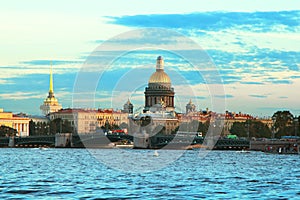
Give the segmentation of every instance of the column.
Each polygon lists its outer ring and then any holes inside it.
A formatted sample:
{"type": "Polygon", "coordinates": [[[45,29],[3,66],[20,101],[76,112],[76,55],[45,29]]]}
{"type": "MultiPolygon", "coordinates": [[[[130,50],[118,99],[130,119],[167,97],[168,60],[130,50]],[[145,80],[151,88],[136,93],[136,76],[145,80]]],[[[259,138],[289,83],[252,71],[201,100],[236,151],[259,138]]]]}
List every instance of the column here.
{"type": "MultiPolygon", "coordinates": [[[[145,100],[145,107],[149,106],[148,105],[148,97],[146,95],[145,100]]],[[[129,109],[128,108],[128,110],[129,110],[129,109]]]]}
{"type": "Polygon", "coordinates": [[[25,130],[26,136],[29,136],[29,129],[28,125],[30,125],[26,123],[25,126],[25,130]]]}

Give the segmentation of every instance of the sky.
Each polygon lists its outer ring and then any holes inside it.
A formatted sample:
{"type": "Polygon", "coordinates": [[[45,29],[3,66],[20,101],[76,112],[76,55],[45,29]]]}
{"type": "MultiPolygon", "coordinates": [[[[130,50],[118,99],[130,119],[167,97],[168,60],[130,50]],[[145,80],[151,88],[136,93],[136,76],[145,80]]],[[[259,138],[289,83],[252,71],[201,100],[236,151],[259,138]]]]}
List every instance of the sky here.
{"type": "Polygon", "coordinates": [[[155,70],[156,57],[162,55],[165,60],[165,70],[170,76],[176,95],[176,110],[183,112],[190,98],[196,105],[198,110],[207,108],[220,112],[228,111],[248,113],[258,117],[270,116],[278,110],[289,110],[295,115],[300,115],[300,102],[298,98],[300,86],[300,1],[279,1],[274,0],[256,1],[215,0],[205,1],[189,1],[169,0],[161,1],[151,0],[139,1],[135,0],[87,1],[42,1],[35,0],[21,1],[1,1],[0,12],[0,50],[1,54],[0,65],[0,107],[15,113],[41,114],[39,107],[48,94],[50,60],[53,64],[54,80],[54,93],[64,108],[81,106],[108,108],[108,107],[121,108],[129,97],[137,110],[144,105],[144,90],[150,76],[155,70]],[[90,88],[85,94],[80,94],[81,101],[84,98],[88,104],[79,104],[74,99],[78,98],[78,88],[90,88]],[[94,67],[92,73],[82,76],[91,63],[94,67]],[[202,51],[196,55],[193,47],[194,43],[202,51]],[[193,59],[204,60],[198,65],[193,65],[193,59]],[[219,101],[225,101],[225,107],[218,107],[219,101]],[[105,67],[98,64],[107,61],[105,67]]]}

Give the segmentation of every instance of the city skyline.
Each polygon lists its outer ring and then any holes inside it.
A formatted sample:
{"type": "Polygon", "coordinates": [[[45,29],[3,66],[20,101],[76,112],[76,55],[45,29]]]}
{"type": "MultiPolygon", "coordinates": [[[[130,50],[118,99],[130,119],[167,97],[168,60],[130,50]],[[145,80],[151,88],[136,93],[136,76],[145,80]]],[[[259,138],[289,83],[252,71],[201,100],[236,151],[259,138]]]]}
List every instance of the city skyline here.
{"type": "MultiPolygon", "coordinates": [[[[0,62],[1,69],[0,82],[0,107],[13,112],[25,112],[31,114],[41,114],[39,107],[47,95],[48,89],[50,60],[53,60],[54,82],[54,89],[56,96],[64,108],[72,107],[72,93],[77,74],[90,53],[105,41],[118,34],[140,28],[150,28],[154,27],[174,30],[198,43],[211,58],[219,72],[224,84],[226,103],[226,109],[231,111],[248,113],[258,116],[269,116],[278,110],[290,110],[295,116],[300,114],[299,103],[297,96],[297,90],[300,86],[299,60],[300,50],[299,44],[300,40],[299,32],[300,28],[300,7],[292,1],[288,1],[283,5],[268,1],[262,3],[257,1],[255,5],[249,2],[232,4],[237,1],[216,1],[218,6],[203,6],[198,9],[190,5],[178,6],[167,1],[165,3],[157,2],[147,6],[137,4],[126,11],[114,7],[112,3],[105,3],[93,2],[93,6],[86,4],[81,1],[69,9],[67,3],[52,2],[46,5],[38,4],[34,1],[24,2],[5,2],[1,10],[1,19],[10,19],[10,23],[2,20],[3,30],[0,35],[4,44],[0,47],[3,57],[0,62]],[[164,11],[169,6],[168,12],[164,11]],[[54,9],[56,5],[60,9],[54,9]],[[231,3],[232,7],[226,6],[231,3]],[[110,8],[111,12],[106,11],[110,8]]],[[[133,69],[145,77],[145,83],[137,88],[128,85],[113,91],[121,97],[112,104],[110,91],[114,89],[108,85],[96,96],[95,107],[107,108],[112,107],[121,108],[129,97],[136,108],[144,104],[144,96],[143,91],[150,74],[155,70],[155,58],[161,54],[165,59],[166,68],[176,92],[184,91],[187,84],[193,88],[197,89],[205,87],[206,82],[194,77],[195,72],[187,61],[160,49],[162,44],[157,44],[157,50],[150,52],[138,51],[124,55],[113,63],[112,71],[108,72],[110,78],[117,80],[133,69]],[[184,83],[175,76],[178,69],[188,82],[184,83]]],[[[197,109],[211,108],[208,93],[203,90],[198,93],[197,109]]],[[[188,103],[190,96],[181,95],[175,106],[181,110],[188,103]]],[[[163,36],[166,44],[176,42],[176,38],[169,38],[163,36]]],[[[139,42],[138,38],[132,42],[132,47],[139,42]]]]}

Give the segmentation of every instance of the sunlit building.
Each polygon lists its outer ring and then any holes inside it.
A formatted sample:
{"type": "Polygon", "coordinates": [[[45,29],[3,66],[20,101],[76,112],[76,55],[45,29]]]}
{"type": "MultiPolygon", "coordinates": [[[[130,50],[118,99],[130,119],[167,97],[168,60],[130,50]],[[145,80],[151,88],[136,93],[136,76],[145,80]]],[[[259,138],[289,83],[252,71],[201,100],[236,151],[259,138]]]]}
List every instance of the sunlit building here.
{"type": "Polygon", "coordinates": [[[3,109],[0,109],[0,126],[6,126],[17,130],[17,136],[24,137],[29,136],[29,123],[30,119],[27,117],[23,117],[15,115],[11,112],[4,112],[3,109]]]}
{"type": "Polygon", "coordinates": [[[49,114],[49,116],[50,120],[61,119],[64,121],[69,121],[75,132],[79,134],[87,134],[94,133],[101,129],[101,128],[106,126],[106,124],[119,126],[123,123],[124,124],[128,124],[128,113],[125,113],[120,111],[116,111],[112,109],[61,109],[61,110],[49,114]]]}

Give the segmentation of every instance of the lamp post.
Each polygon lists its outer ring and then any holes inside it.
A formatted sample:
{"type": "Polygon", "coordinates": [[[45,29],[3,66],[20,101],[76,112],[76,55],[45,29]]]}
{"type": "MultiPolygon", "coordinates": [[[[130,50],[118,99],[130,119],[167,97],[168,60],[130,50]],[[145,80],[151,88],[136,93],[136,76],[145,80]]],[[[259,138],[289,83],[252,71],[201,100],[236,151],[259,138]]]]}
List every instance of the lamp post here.
{"type": "Polygon", "coordinates": [[[294,118],[294,122],[295,134],[295,138],[297,135],[297,128],[298,122],[298,118],[296,115],[294,118]]]}

